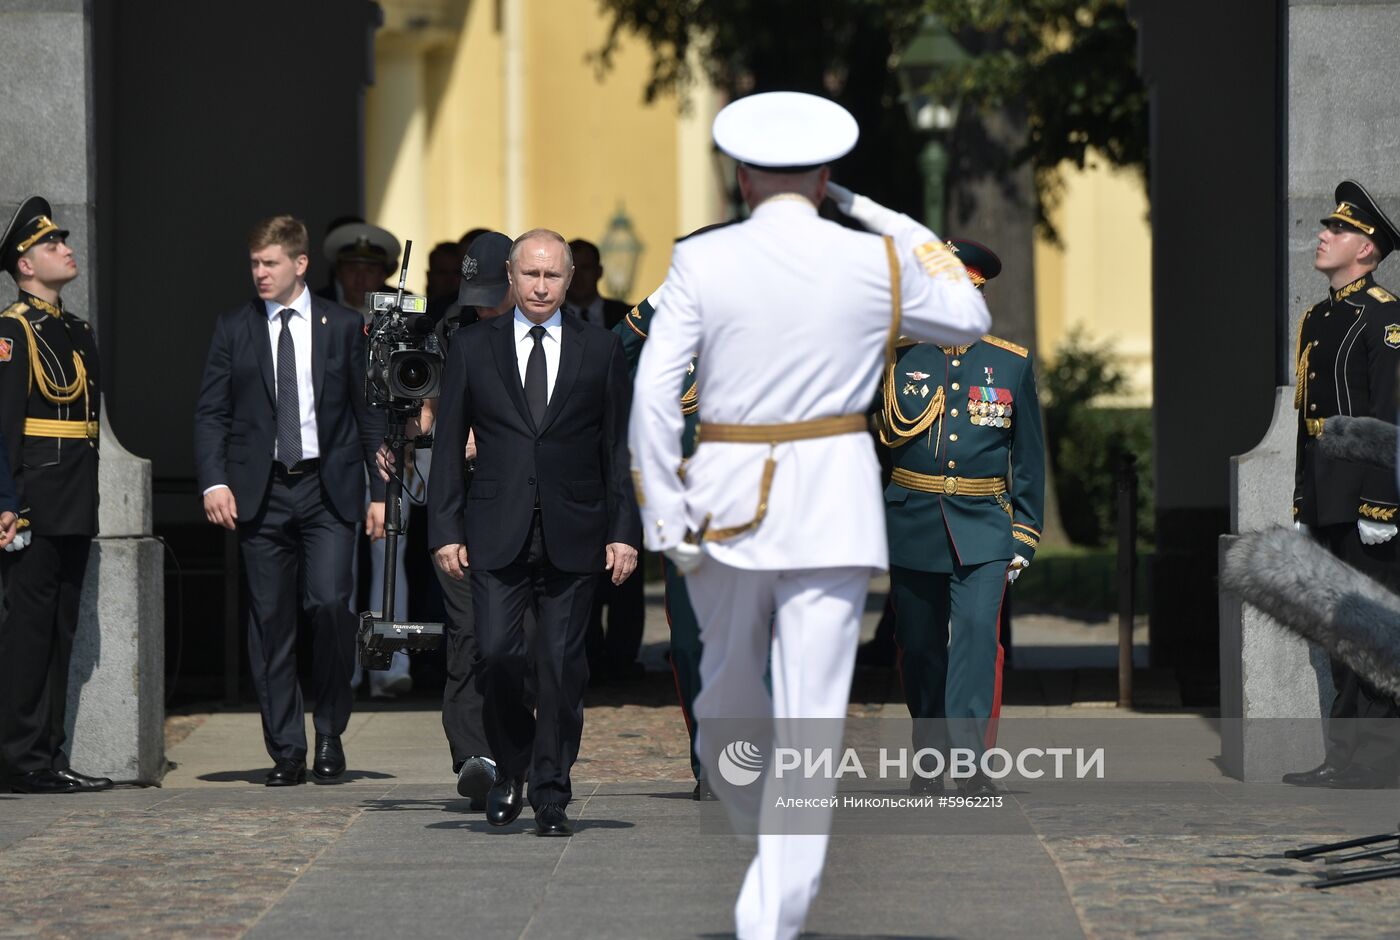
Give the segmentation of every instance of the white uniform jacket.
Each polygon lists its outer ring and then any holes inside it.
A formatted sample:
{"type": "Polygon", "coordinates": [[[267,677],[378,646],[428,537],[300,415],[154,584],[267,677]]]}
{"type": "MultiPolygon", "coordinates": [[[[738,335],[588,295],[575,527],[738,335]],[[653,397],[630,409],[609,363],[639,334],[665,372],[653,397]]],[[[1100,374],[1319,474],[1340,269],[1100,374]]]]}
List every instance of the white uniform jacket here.
{"type": "MultiPolygon", "coordinates": [[[[883,365],[892,314],[892,285],[886,247],[881,237],[821,219],[806,199],[784,196],[761,203],[747,221],[684,240],[676,246],[637,371],[629,439],[646,546],[657,551],[674,546],[708,520],[711,531],[743,524],[756,516],[766,457],[777,459],[766,516],[758,527],[728,540],[703,542],[706,553],[723,564],[752,571],[848,566],[887,567],[887,551],[878,465],[869,433],[859,432],[780,444],[704,442],[680,473],[683,417],[677,402],[692,357],[699,356],[698,391],[702,424],[776,424],[868,412],[883,365]]],[[[930,230],[904,215],[885,211],[882,228],[894,238],[902,293],[902,333],[918,340],[952,345],[974,342],[989,329],[990,316],[962,266],[930,230]]]]}

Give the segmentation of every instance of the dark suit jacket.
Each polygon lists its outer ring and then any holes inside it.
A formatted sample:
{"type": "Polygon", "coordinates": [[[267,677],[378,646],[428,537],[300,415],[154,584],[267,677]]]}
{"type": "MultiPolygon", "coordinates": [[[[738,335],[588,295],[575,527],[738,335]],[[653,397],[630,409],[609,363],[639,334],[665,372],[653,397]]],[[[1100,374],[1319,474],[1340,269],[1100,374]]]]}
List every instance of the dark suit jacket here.
{"type": "MultiPolygon", "coordinates": [[[[632,310],[632,306],[625,302],[611,299],[602,298],[602,311],[605,328],[610,330],[625,319],[632,310]]],[[[571,304],[567,304],[565,308],[566,314],[571,314],[577,318],[582,319],[576,308],[571,304]]]]}
{"type": "MultiPolygon", "coordinates": [[[[220,483],[231,486],[241,522],[258,516],[266,501],[276,442],[276,384],[265,304],[258,298],[220,316],[216,322],[195,414],[194,440],[197,478],[201,491],[220,483]]],[[[361,314],[313,295],[311,308],[312,366],[319,445],[320,479],[327,504],[342,521],[357,521],[363,514],[364,477],[367,467],[374,497],[383,500],[384,486],[375,465],[375,454],[386,427],[382,413],[370,408],[365,397],[367,343],[361,314]]]]}
{"type": "Polygon", "coordinates": [[[608,542],[639,545],[640,523],[630,480],[626,437],[631,390],[621,344],[615,334],[565,315],[558,374],[542,426],[536,430],[524,398],[516,355],[512,313],[464,327],[450,347],[437,418],[434,463],[428,486],[429,545],[466,544],[471,566],[490,571],[510,565],[526,543],[537,492],[548,559],[558,569],[575,572],[602,571],[608,542]],[[469,493],[464,478],[464,450],[468,427],[475,430],[478,453],[469,493]]]}

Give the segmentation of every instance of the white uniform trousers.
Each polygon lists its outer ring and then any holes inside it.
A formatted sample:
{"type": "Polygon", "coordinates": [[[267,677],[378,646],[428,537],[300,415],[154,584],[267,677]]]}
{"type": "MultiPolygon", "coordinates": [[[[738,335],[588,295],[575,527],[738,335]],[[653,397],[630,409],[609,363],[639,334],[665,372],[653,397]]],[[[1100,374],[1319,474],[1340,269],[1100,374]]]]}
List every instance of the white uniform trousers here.
{"type": "MultiPolygon", "coordinates": [[[[863,566],[786,571],[737,569],[708,558],[687,580],[690,597],[702,630],[701,690],[693,705],[698,722],[697,747],[711,780],[721,779],[714,759],[727,742],[714,739],[736,728],[766,722],[772,739],[755,744],[788,747],[833,747],[838,760],[863,609],[872,569],[863,566]],[[771,698],[763,680],[771,649],[771,698]]],[[[780,779],[768,773],[751,807],[727,807],[737,819],[757,812],[758,850],[747,872],[735,909],[736,930],[739,940],[785,940],[799,936],[809,907],[818,890],[829,836],[831,810],[803,813],[799,833],[786,831],[782,812],[774,808],[781,796],[831,797],[837,788],[834,777],[803,780],[792,774],[780,779]]]]}

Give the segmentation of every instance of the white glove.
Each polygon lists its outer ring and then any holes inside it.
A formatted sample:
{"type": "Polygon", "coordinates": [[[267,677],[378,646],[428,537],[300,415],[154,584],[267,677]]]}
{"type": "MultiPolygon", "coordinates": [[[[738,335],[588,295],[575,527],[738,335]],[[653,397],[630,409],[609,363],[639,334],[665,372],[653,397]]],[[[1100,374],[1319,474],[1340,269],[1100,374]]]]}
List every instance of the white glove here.
{"type": "Polygon", "coordinates": [[[900,225],[901,214],[886,208],[864,196],[855,193],[837,184],[828,182],[827,193],[843,213],[859,222],[869,231],[881,234],[893,234],[903,229],[904,225],[900,225]]]}
{"type": "Polygon", "coordinates": [[[32,531],[28,528],[18,531],[15,537],[9,544],[5,546],[4,551],[9,552],[19,551],[28,546],[32,536],[32,531]]]}
{"type": "Polygon", "coordinates": [[[664,550],[664,554],[672,563],[683,577],[698,569],[704,560],[705,556],[700,547],[689,542],[682,542],[673,547],[664,550]]]}
{"type": "Polygon", "coordinates": [[[1376,545],[1388,541],[1397,534],[1397,525],[1390,523],[1377,523],[1362,519],[1358,519],[1358,526],[1361,542],[1366,545],[1376,545]]]}
{"type": "Polygon", "coordinates": [[[1008,583],[1014,583],[1017,579],[1022,571],[1029,566],[1030,561],[1016,553],[1007,571],[1006,579],[1008,583]]]}

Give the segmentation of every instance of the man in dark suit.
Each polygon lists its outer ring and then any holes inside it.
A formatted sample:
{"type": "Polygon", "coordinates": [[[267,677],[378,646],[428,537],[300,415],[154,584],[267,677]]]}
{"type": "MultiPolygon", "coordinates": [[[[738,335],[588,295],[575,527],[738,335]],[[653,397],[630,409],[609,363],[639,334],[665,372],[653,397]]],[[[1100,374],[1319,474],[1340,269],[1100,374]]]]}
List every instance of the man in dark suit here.
{"type": "Polygon", "coordinates": [[[534,229],[514,241],[508,271],[516,306],[514,314],[472,324],[451,347],[439,405],[434,471],[429,482],[429,538],[438,566],[455,579],[470,569],[486,733],[497,765],[497,782],[487,793],[487,819],[492,825],[506,826],[520,814],[526,772],[539,835],[571,835],[565,807],[571,795],[569,774],[581,739],[587,666],[583,640],[599,571],[608,570],[615,585],[624,582],[636,566],[639,520],[628,472],[626,433],[630,393],[626,364],[617,336],[559,311],[574,268],[567,244],[556,232],[534,229]],[[523,702],[527,655],[522,621],[527,605],[535,608],[536,715],[523,702]],[[478,451],[470,492],[464,487],[463,464],[468,427],[474,430],[478,451]]]}
{"type": "MultiPolygon", "coordinates": [[[[629,579],[621,585],[613,585],[608,577],[600,577],[586,636],[586,647],[592,682],[596,684],[639,679],[644,669],[638,659],[644,631],[645,615],[644,583],[641,577],[629,579]],[[604,631],[604,608],[607,608],[607,627],[604,631]]],[[[598,286],[604,272],[598,247],[585,239],[573,239],[569,244],[576,270],[566,293],[565,312],[579,317],[589,323],[611,330],[625,320],[632,308],[629,303],[601,297],[598,286]]]]}
{"type": "Polygon", "coordinates": [[[360,314],[311,294],[303,281],[309,260],[305,224],[287,215],[259,222],[249,236],[251,270],[258,297],[217,319],[195,417],[196,467],[208,520],[238,533],[246,577],[250,666],[260,705],[266,747],[276,764],[265,780],[268,786],[294,785],[305,781],[306,736],[295,659],[298,594],[313,624],[316,750],[312,772],[321,779],[337,778],[346,768],[340,738],[350,715],[356,620],[350,608],[355,527],[363,512],[364,475],[369,467],[373,498],[364,525],[374,538],[383,534],[384,487],[373,461],[385,422],[367,406],[364,391],[366,341],[360,314]]]}

